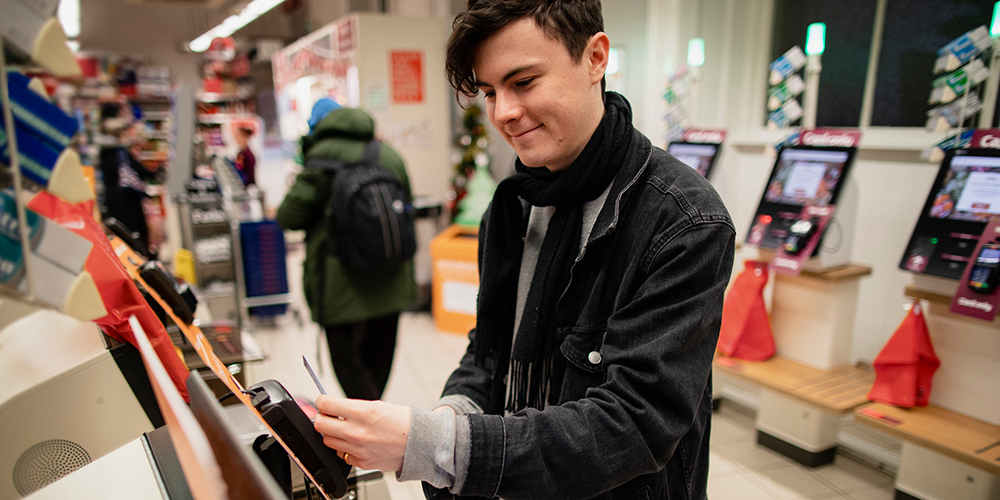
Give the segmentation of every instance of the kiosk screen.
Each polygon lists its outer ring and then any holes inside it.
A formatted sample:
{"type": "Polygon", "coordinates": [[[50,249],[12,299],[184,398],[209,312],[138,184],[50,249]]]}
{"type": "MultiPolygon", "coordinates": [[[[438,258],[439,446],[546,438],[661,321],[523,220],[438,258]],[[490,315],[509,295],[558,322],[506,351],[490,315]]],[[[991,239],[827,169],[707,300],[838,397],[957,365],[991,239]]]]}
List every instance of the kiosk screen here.
{"type": "Polygon", "coordinates": [[[934,218],[986,222],[992,215],[1000,213],[1000,158],[983,156],[955,156],[952,160],[943,184],[936,194],[928,215],[934,218]]]}
{"type": "Polygon", "coordinates": [[[704,144],[673,142],[668,145],[668,152],[679,160],[698,171],[698,173],[707,178],[710,174],[716,158],[719,146],[716,144],[704,144]]]}
{"type": "Polygon", "coordinates": [[[765,200],[772,203],[804,206],[808,204],[821,206],[829,204],[843,175],[845,166],[849,158],[849,153],[841,151],[808,150],[798,149],[782,149],[777,166],[769,181],[765,195],[765,200]]]}

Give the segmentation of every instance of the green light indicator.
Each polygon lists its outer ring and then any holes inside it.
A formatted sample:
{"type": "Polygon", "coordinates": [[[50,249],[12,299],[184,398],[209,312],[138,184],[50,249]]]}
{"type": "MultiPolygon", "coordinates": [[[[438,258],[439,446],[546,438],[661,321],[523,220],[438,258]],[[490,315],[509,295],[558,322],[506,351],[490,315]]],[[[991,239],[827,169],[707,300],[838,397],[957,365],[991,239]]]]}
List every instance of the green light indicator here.
{"type": "Polygon", "coordinates": [[[993,16],[990,29],[990,33],[991,37],[996,37],[1000,36],[1000,22],[998,22],[998,17],[1000,17],[1000,2],[996,2],[994,6],[993,16]]]}
{"type": "Polygon", "coordinates": [[[806,48],[806,54],[811,56],[814,55],[821,55],[825,49],[825,37],[826,27],[825,23],[813,23],[808,26],[806,48]]]}
{"type": "Polygon", "coordinates": [[[931,237],[930,242],[932,245],[936,245],[938,242],[939,241],[938,238],[932,238],[931,237]]]}
{"type": "Polygon", "coordinates": [[[699,67],[703,65],[705,60],[704,45],[704,39],[696,38],[689,40],[687,61],[689,66],[695,66],[699,67]]]}

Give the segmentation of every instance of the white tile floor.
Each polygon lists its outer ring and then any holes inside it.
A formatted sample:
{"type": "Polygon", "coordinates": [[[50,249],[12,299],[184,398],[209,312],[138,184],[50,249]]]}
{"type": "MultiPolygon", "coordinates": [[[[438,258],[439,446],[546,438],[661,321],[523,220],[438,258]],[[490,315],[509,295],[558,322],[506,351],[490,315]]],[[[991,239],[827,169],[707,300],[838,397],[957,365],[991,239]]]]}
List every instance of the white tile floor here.
{"type": "MultiPolygon", "coordinates": [[[[711,500],[783,500],[816,499],[891,500],[894,494],[892,477],[839,454],[834,464],[811,469],[756,444],[753,418],[738,407],[725,404],[713,419],[708,493],[711,500]]],[[[428,407],[436,401],[445,380],[457,364],[466,346],[465,336],[437,331],[428,313],[406,313],[401,318],[395,361],[384,399],[390,402],[428,407]]],[[[304,354],[316,368],[325,387],[332,394],[342,394],[332,372],[325,340],[317,326],[309,322],[307,310],[302,303],[293,304],[303,315],[304,325],[300,327],[292,313],[279,316],[274,325],[254,327],[253,336],[267,356],[266,360],[246,366],[247,383],[273,378],[279,380],[294,395],[314,399],[318,392],[302,365],[301,358],[304,354]]],[[[418,483],[397,483],[392,474],[387,474],[389,490],[393,500],[419,500],[423,497],[418,483]]],[[[291,254],[288,266],[291,290],[297,290],[301,267],[291,254]]]]}

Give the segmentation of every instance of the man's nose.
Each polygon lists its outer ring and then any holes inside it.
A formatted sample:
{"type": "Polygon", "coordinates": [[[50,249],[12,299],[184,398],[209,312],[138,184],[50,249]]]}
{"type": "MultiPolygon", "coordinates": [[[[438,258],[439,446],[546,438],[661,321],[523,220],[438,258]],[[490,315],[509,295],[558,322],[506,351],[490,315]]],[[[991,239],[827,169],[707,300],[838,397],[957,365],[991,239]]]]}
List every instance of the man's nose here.
{"type": "Polygon", "coordinates": [[[518,100],[509,93],[505,93],[497,92],[495,101],[494,114],[495,121],[499,124],[509,123],[516,120],[520,117],[522,108],[518,100]]]}

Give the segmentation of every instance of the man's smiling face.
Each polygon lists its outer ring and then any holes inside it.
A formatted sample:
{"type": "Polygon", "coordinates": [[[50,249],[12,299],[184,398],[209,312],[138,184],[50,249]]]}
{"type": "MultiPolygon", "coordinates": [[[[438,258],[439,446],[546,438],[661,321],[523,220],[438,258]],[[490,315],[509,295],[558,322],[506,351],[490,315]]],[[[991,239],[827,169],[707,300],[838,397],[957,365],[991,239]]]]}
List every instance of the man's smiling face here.
{"type": "Polygon", "coordinates": [[[592,37],[579,62],[574,61],[563,42],[546,35],[530,17],[509,24],[481,43],[476,53],[474,69],[479,88],[485,93],[489,120],[516,152],[522,163],[530,167],[545,167],[554,172],[568,167],[584,148],[600,122],[604,112],[600,86],[607,60],[607,37],[602,32],[592,37]]]}

